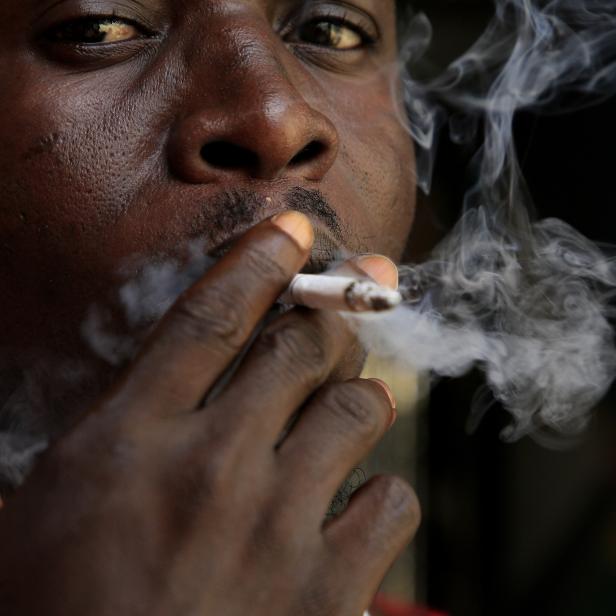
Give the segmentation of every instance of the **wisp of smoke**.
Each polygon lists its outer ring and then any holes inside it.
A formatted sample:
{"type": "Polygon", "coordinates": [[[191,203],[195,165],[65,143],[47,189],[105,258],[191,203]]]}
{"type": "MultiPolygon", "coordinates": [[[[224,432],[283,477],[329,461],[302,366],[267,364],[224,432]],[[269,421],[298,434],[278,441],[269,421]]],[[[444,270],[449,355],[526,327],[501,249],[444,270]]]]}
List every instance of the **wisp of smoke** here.
{"type": "MultiPolygon", "coordinates": [[[[453,142],[464,142],[483,129],[484,141],[472,164],[476,182],[466,196],[461,220],[426,263],[403,268],[401,281],[408,301],[390,316],[357,319],[360,335],[367,347],[437,375],[459,376],[475,365],[482,369],[493,395],[512,415],[513,423],[502,436],[512,440],[528,434],[539,438],[548,428],[563,434],[577,434],[587,423],[590,411],[611,385],[616,371],[616,351],[610,322],[610,302],[616,289],[616,262],[564,222],[554,219],[532,222],[531,205],[518,165],[513,134],[513,117],[519,110],[533,108],[562,111],[597,102],[616,93],[616,4],[611,0],[495,0],[495,16],[476,43],[434,80],[421,84],[406,71],[404,122],[419,148],[418,176],[421,189],[429,191],[438,130],[448,122],[453,142]]],[[[424,53],[431,38],[430,24],[424,15],[417,15],[410,24],[402,56],[405,70],[424,53]]]]}
{"type": "Polygon", "coordinates": [[[144,258],[131,264],[131,269],[137,269],[138,274],[125,274],[126,281],[119,290],[119,297],[122,313],[122,318],[130,334],[117,332],[114,326],[117,317],[103,306],[93,305],[81,329],[82,337],[97,356],[113,366],[122,365],[136,353],[139,343],[138,337],[134,335],[134,331],[142,331],[161,319],[178,297],[201,277],[214,262],[213,258],[207,255],[202,240],[193,240],[187,246],[187,254],[184,260],[166,259],[155,261],[144,258]]]}

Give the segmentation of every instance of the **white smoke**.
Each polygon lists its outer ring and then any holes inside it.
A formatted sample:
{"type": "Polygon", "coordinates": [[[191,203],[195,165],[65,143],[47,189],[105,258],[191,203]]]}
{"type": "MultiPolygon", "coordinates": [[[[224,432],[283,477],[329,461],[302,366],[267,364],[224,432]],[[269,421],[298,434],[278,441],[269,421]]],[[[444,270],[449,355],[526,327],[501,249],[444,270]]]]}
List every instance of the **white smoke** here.
{"type": "Polygon", "coordinates": [[[99,305],[93,305],[81,329],[82,336],[94,353],[111,365],[118,366],[123,364],[134,356],[139,346],[139,339],[134,334],[136,330],[143,330],[159,321],[181,294],[199,279],[215,261],[206,254],[203,240],[194,240],[187,245],[187,255],[185,259],[160,259],[156,261],[144,258],[132,264],[131,270],[137,268],[138,275],[124,273],[127,280],[119,290],[119,300],[122,313],[121,318],[125,326],[123,333],[117,331],[117,316],[109,309],[99,305]]]}
{"type": "MultiPolygon", "coordinates": [[[[483,130],[483,143],[473,162],[476,182],[466,196],[462,219],[425,264],[403,268],[401,285],[407,296],[406,305],[388,316],[360,320],[360,335],[368,347],[438,375],[457,376],[476,366],[482,369],[493,395],[510,411],[514,421],[503,437],[513,440],[527,434],[538,436],[545,427],[566,434],[578,433],[587,424],[589,412],[609,388],[616,374],[616,351],[610,322],[610,302],[616,289],[616,262],[567,224],[555,219],[532,222],[532,208],[518,165],[513,134],[513,120],[517,111],[533,108],[560,112],[598,102],[616,93],[616,3],[611,0],[495,0],[495,15],[475,45],[430,83],[419,83],[408,72],[405,78],[405,122],[419,149],[419,187],[429,192],[438,130],[448,123],[453,142],[463,142],[483,130]]],[[[430,40],[431,28],[425,15],[417,15],[410,25],[403,54],[405,68],[425,52],[430,40]]]]}

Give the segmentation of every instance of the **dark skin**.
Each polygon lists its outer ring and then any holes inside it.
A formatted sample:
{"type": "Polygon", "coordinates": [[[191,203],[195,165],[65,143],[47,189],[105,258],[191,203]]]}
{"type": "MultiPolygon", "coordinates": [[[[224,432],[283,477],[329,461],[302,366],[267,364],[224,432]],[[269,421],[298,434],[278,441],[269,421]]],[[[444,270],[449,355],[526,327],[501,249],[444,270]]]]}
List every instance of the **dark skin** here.
{"type": "MultiPolygon", "coordinates": [[[[98,377],[86,393],[64,397],[51,416],[62,433],[0,515],[0,605],[15,615],[182,614],[357,615],[366,608],[387,569],[418,527],[419,509],[411,487],[395,477],[375,477],[358,491],[341,517],[322,523],[335,489],[389,428],[394,413],[389,391],[379,382],[359,379],[352,335],[337,314],[296,309],[274,320],[261,332],[235,375],[215,400],[201,404],[297,271],[319,268],[338,251],[401,257],[414,211],[413,150],[397,121],[394,1],[196,0],[5,0],[0,7],[0,232],[3,344],[20,370],[36,354],[91,361],[78,331],[90,304],[109,302],[118,286],[118,271],[135,255],[180,256],[187,239],[203,237],[207,252],[224,246],[224,255],[150,332],[135,360],[118,368],[98,364],[98,377]],[[281,431],[299,409],[302,416],[280,445],[281,431]]],[[[361,269],[388,284],[395,273],[374,259],[361,269]]]]}

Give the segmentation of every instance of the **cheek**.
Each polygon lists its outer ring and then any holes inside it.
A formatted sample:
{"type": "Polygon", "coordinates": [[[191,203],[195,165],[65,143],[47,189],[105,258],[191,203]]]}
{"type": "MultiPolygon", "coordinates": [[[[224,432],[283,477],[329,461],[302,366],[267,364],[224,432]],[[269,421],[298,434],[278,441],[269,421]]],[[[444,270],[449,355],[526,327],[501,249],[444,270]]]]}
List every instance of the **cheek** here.
{"type": "Polygon", "coordinates": [[[360,243],[359,250],[380,252],[399,259],[405,246],[413,222],[416,198],[415,159],[412,141],[398,120],[394,112],[387,108],[392,104],[389,98],[383,97],[373,109],[364,109],[364,113],[353,122],[347,118],[340,120],[341,148],[338,164],[343,168],[341,175],[345,180],[346,190],[352,194],[348,201],[354,205],[345,213],[360,243]]]}
{"type": "Polygon", "coordinates": [[[76,259],[96,258],[101,243],[111,239],[114,226],[135,200],[148,175],[143,119],[144,112],[105,97],[105,87],[93,89],[78,83],[46,86],[43,95],[27,81],[23,86],[0,96],[0,113],[11,118],[11,123],[0,123],[0,140],[4,145],[0,154],[0,188],[3,206],[0,216],[0,234],[3,240],[18,244],[23,257],[36,243],[36,253],[42,256],[46,253],[60,260],[65,259],[68,266],[76,259]]]}
{"type": "Polygon", "coordinates": [[[35,339],[37,329],[47,333],[64,323],[78,323],[84,309],[114,284],[111,278],[127,252],[137,251],[137,236],[132,246],[115,242],[117,222],[138,196],[140,186],[146,184],[147,166],[143,164],[145,150],[136,111],[122,108],[103,98],[104,88],[93,92],[77,86],[49,86],[42,79],[40,89],[33,86],[36,76],[26,74],[21,84],[0,93],[0,200],[0,285],[3,290],[3,301],[0,309],[3,322],[25,323],[35,339]]]}

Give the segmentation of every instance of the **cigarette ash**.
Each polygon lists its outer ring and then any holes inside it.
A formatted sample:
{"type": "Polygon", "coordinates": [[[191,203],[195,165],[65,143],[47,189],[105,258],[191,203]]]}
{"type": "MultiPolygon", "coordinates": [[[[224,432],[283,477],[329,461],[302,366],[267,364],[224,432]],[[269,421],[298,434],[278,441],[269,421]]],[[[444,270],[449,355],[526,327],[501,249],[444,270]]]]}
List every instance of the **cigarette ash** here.
{"type": "MultiPolygon", "coordinates": [[[[614,317],[613,300],[616,288],[616,263],[608,255],[613,247],[601,249],[560,220],[532,220],[532,204],[519,169],[513,135],[513,121],[517,110],[530,109],[560,113],[601,101],[616,94],[616,4],[611,0],[495,0],[495,15],[475,44],[435,79],[423,83],[413,78],[413,69],[429,45],[432,29],[425,15],[419,14],[410,19],[401,57],[405,107],[399,117],[415,141],[418,153],[418,183],[425,192],[429,192],[439,130],[448,125],[451,141],[462,144],[484,137],[470,168],[475,181],[466,195],[461,220],[426,263],[403,268],[401,277],[404,305],[388,315],[353,317],[367,347],[437,375],[458,376],[475,366],[482,368],[493,396],[509,410],[514,421],[502,436],[513,440],[527,434],[544,441],[554,430],[567,436],[579,433],[589,421],[589,412],[610,386],[616,373],[616,352],[610,318],[614,317]]],[[[483,401],[474,407],[475,418],[487,408],[483,401]]]]}
{"type": "Polygon", "coordinates": [[[390,310],[394,308],[401,303],[402,297],[398,292],[385,289],[369,281],[364,281],[358,280],[350,283],[345,292],[345,301],[352,311],[359,312],[367,311],[372,312],[382,312],[390,310]]]}

